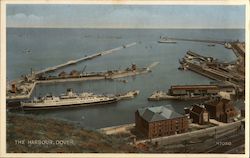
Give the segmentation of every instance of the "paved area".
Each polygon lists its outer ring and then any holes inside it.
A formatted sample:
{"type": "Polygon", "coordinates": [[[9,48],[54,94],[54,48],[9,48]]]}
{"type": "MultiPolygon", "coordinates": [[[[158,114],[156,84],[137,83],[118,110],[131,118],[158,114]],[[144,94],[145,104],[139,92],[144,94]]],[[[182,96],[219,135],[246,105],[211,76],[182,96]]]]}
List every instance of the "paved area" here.
{"type": "Polygon", "coordinates": [[[214,119],[210,119],[209,121],[211,121],[209,122],[219,126],[227,125],[227,123],[220,122],[214,119]]]}
{"type": "Polygon", "coordinates": [[[99,131],[108,135],[122,133],[130,133],[130,130],[135,127],[135,124],[133,123],[131,124],[127,124],[123,125],[115,126],[104,128],[99,129],[99,131]]]}

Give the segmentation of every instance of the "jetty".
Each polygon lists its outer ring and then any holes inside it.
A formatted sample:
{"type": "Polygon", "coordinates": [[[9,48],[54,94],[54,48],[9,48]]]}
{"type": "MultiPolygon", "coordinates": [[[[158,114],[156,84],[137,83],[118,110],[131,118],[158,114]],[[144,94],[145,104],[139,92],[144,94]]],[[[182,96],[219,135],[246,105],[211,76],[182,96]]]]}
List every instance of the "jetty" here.
{"type": "Polygon", "coordinates": [[[169,88],[168,92],[162,91],[156,91],[149,97],[148,98],[149,101],[172,100],[206,100],[211,99],[215,97],[221,96],[225,98],[226,97],[231,99],[232,98],[236,95],[236,90],[234,86],[233,85],[221,84],[217,83],[213,83],[209,85],[197,85],[199,84],[193,85],[173,85],[169,88]]]}
{"type": "Polygon", "coordinates": [[[82,57],[83,58],[68,61],[65,63],[60,64],[52,67],[49,67],[45,69],[35,72],[35,76],[36,75],[43,73],[51,72],[67,66],[76,64],[80,62],[93,59],[101,56],[106,55],[113,53],[122,49],[128,48],[133,46],[136,45],[136,42],[135,42],[122,46],[108,50],[100,52],[95,53],[91,55],[82,57]]]}
{"type": "Polygon", "coordinates": [[[124,70],[111,70],[99,72],[92,72],[80,73],[79,71],[73,70],[68,75],[66,72],[62,72],[57,76],[41,76],[37,78],[36,79],[37,83],[51,83],[66,82],[79,81],[94,80],[98,80],[107,79],[111,80],[119,78],[137,75],[142,74],[144,74],[152,71],[152,68],[158,65],[160,63],[158,62],[153,62],[153,63],[148,66],[149,67],[138,68],[137,65],[133,64],[132,65],[132,66],[127,68],[124,70]]]}
{"type": "Polygon", "coordinates": [[[168,40],[183,41],[197,42],[208,43],[216,44],[225,45],[226,42],[227,44],[227,41],[211,40],[197,39],[193,39],[183,38],[179,38],[167,37],[168,40]]]}

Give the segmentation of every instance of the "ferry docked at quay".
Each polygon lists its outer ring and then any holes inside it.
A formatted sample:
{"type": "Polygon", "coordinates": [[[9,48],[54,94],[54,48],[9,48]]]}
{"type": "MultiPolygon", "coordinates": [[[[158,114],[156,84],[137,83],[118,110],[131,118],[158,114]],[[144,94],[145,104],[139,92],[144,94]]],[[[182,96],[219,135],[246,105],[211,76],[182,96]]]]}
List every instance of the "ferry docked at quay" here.
{"type": "Polygon", "coordinates": [[[117,97],[115,96],[96,95],[92,93],[85,92],[80,94],[77,94],[72,91],[72,89],[68,89],[66,93],[59,96],[48,95],[44,97],[40,98],[34,98],[33,100],[26,102],[21,102],[21,108],[24,110],[30,110],[47,109],[62,108],[71,107],[86,106],[102,104],[108,104],[113,103],[118,101],[117,97]]]}

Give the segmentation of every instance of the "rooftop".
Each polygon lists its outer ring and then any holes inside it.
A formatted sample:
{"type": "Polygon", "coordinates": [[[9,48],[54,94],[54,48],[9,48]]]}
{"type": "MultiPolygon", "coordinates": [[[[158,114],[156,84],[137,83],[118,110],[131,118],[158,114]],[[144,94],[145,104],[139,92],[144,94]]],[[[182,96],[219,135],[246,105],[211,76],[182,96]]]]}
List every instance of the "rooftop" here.
{"type": "Polygon", "coordinates": [[[171,89],[218,89],[218,86],[216,85],[175,85],[171,86],[171,89]]]}
{"type": "Polygon", "coordinates": [[[165,106],[159,106],[157,107],[150,107],[142,108],[138,109],[139,115],[147,121],[150,122],[160,121],[163,120],[176,118],[181,117],[183,117],[184,116],[176,112],[171,110],[165,106]]]}
{"type": "Polygon", "coordinates": [[[196,104],[192,106],[190,110],[191,111],[197,114],[201,114],[205,109],[206,108],[202,105],[201,105],[196,104]]]}
{"type": "Polygon", "coordinates": [[[217,106],[219,104],[226,104],[224,105],[229,104],[233,104],[233,102],[227,99],[223,98],[220,98],[216,99],[210,100],[204,103],[207,105],[213,106],[217,106]]]}

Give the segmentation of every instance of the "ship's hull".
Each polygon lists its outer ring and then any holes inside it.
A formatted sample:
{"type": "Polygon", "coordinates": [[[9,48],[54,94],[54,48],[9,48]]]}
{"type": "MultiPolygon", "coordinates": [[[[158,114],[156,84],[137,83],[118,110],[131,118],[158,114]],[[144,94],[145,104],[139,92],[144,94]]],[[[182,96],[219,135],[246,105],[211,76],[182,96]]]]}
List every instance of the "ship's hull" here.
{"type": "Polygon", "coordinates": [[[56,77],[40,78],[36,79],[41,83],[51,82],[53,81],[58,82],[63,81],[61,82],[70,81],[87,80],[93,80],[110,79],[119,78],[124,77],[136,75],[149,72],[148,71],[148,70],[144,68],[142,68],[134,71],[130,70],[128,71],[124,70],[126,71],[113,72],[112,74],[108,74],[107,72],[102,73],[88,74],[82,75],[70,76],[56,77]]]}
{"type": "Polygon", "coordinates": [[[54,109],[58,109],[78,107],[88,106],[95,105],[99,105],[110,104],[118,101],[117,100],[116,98],[112,99],[103,101],[90,102],[84,103],[79,102],[75,103],[67,103],[55,104],[57,105],[49,104],[51,105],[41,103],[33,104],[27,103],[23,103],[21,106],[23,110],[39,110],[54,109]]]}

